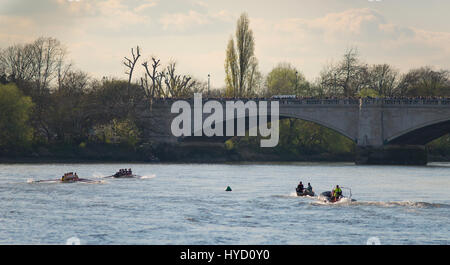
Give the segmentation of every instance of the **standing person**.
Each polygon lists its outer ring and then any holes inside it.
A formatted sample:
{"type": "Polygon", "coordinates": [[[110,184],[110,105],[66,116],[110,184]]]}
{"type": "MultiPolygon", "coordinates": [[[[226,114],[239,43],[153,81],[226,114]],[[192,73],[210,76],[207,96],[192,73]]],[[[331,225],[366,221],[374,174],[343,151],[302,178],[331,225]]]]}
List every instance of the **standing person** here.
{"type": "Polygon", "coordinates": [[[342,195],[342,191],[340,187],[338,186],[340,185],[336,185],[336,189],[335,190],[337,197],[340,197],[342,195]]]}
{"type": "Polygon", "coordinates": [[[334,198],[334,201],[337,201],[340,196],[342,195],[342,191],[340,187],[338,186],[340,185],[336,185],[335,189],[333,189],[332,194],[332,198],[334,198]]]}

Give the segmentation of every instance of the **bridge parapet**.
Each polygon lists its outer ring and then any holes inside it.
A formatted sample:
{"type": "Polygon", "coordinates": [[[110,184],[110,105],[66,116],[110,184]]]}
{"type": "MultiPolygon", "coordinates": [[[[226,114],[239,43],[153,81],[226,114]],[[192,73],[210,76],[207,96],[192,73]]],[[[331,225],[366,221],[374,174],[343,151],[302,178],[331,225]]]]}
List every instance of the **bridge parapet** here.
{"type": "MultiPolygon", "coordinates": [[[[356,105],[360,104],[371,105],[403,105],[438,106],[442,105],[446,106],[450,105],[450,98],[360,98],[341,98],[337,99],[331,98],[293,98],[285,99],[263,98],[203,98],[203,101],[215,100],[222,103],[228,101],[244,101],[242,102],[253,101],[257,102],[262,101],[272,102],[270,101],[277,101],[281,104],[308,105],[356,105]]],[[[193,103],[193,98],[163,98],[159,99],[153,99],[154,104],[171,104],[178,100],[184,100],[193,103]]]]}

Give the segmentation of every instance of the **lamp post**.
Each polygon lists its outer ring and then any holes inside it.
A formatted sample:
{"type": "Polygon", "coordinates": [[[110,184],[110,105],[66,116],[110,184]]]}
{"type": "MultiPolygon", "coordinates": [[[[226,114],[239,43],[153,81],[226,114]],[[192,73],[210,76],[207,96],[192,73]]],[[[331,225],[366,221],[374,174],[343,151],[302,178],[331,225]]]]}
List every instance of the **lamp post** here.
{"type": "Polygon", "coordinates": [[[295,82],[295,93],[298,94],[298,71],[296,71],[295,74],[296,75],[295,82]]]}
{"type": "Polygon", "coordinates": [[[208,89],[207,94],[209,99],[210,89],[210,74],[208,74],[208,89]]]}

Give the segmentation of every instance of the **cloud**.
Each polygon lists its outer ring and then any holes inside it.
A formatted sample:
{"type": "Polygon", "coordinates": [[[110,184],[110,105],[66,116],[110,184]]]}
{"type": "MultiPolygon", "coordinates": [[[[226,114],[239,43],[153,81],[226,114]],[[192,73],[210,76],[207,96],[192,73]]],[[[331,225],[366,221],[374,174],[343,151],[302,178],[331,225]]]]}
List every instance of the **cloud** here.
{"type": "Polygon", "coordinates": [[[158,5],[158,1],[156,0],[146,0],[146,1],[135,8],[134,9],[135,12],[142,12],[147,10],[148,8],[152,8],[158,5]]]}
{"type": "Polygon", "coordinates": [[[186,14],[184,13],[166,14],[159,20],[165,30],[169,29],[182,30],[189,28],[196,25],[203,25],[211,22],[208,16],[197,12],[192,10],[191,10],[186,14]]]}
{"type": "Polygon", "coordinates": [[[342,54],[350,47],[357,47],[363,60],[369,63],[390,63],[404,71],[417,67],[429,64],[445,68],[450,67],[450,32],[436,32],[409,26],[404,26],[393,23],[375,9],[362,8],[358,9],[350,9],[340,12],[332,12],[319,17],[314,17],[309,19],[292,17],[278,20],[270,20],[259,18],[250,18],[251,26],[254,30],[256,42],[256,54],[261,64],[263,70],[268,71],[280,61],[287,61],[295,64],[310,78],[318,75],[319,70],[331,60],[340,60],[342,54]]]}
{"type": "Polygon", "coordinates": [[[380,26],[386,24],[384,17],[375,10],[367,8],[361,9],[352,9],[337,13],[330,13],[322,17],[311,19],[294,18],[286,19],[275,25],[276,30],[281,32],[299,34],[304,37],[313,35],[322,37],[323,41],[331,43],[345,39],[358,40],[363,37],[373,39],[382,36],[380,26]]]}
{"type": "MultiPolygon", "coordinates": [[[[159,19],[159,23],[162,25],[164,30],[169,30],[182,31],[204,25],[212,25],[219,26],[216,24],[222,22],[229,23],[234,22],[236,16],[228,11],[226,10],[221,10],[212,12],[203,10],[201,11],[190,10],[186,13],[179,12],[175,13],[166,13],[159,19]]],[[[197,1],[195,5],[199,5],[197,1]]],[[[200,6],[203,7],[203,5],[200,6]]]]}
{"type": "Polygon", "coordinates": [[[415,42],[426,44],[438,44],[436,45],[444,49],[444,42],[449,40],[449,32],[436,32],[428,31],[412,27],[399,26],[388,22],[378,11],[366,7],[361,9],[352,9],[337,13],[330,13],[322,17],[311,19],[305,19],[297,18],[285,19],[275,24],[273,30],[279,34],[288,33],[296,39],[317,39],[323,42],[329,43],[356,42],[363,45],[373,43],[382,44],[386,42],[396,45],[394,43],[415,42]]]}
{"type": "MultiPolygon", "coordinates": [[[[208,72],[215,78],[214,83],[218,86],[222,85],[224,78],[223,67],[226,44],[230,36],[235,34],[236,21],[241,11],[235,4],[201,0],[83,0],[70,2],[66,0],[42,0],[38,1],[18,0],[2,0],[0,12],[0,47],[5,47],[14,43],[29,42],[40,36],[49,36],[58,38],[67,46],[76,64],[86,71],[99,75],[115,74],[120,77],[123,72],[121,60],[133,46],[140,45],[145,55],[154,54],[163,58],[172,58],[180,61],[180,70],[185,70],[197,76],[205,76],[208,72]]],[[[267,73],[280,62],[291,62],[311,80],[318,75],[323,66],[332,59],[339,60],[348,47],[356,46],[360,52],[362,59],[369,63],[390,63],[403,71],[423,65],[433,65],[437,67],[450,68],[450,33],[445,27],[438,31],[432,31],[433,27],[421,28],[419,21],[414,27],[400,14],[394,19],[389,19],[389,13],[372,8],[353,8],[336,10],[330,7],[328,13],[323,9],[318,13],[305,15],[295,12],[283,12],[282,16],[268,11],[271,5],[261,1],[256,8],[248,8],[250,19],[250,27],[253,31],[256,43],[255,50],[262,72],[267,73]],[[259,14],[256,9],[265,9],[259,14]]],[[[310,4],[318,8],[323,4],[310,4]]]]}

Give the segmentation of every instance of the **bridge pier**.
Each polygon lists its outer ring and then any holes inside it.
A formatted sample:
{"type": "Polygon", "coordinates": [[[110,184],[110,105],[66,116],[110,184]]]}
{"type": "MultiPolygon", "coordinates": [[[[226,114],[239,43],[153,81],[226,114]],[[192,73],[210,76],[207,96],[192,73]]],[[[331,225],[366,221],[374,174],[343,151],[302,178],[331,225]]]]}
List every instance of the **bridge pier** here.
{"type": "Polygon", "coordinates": [[[368,146],[357,146],[355,154],[355,163],[359,165],[427,165],[427,152],[425,146],[419,145],[386,145],[378,147],[368,146]]]}

